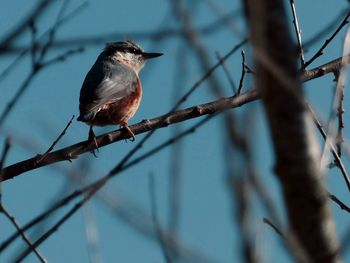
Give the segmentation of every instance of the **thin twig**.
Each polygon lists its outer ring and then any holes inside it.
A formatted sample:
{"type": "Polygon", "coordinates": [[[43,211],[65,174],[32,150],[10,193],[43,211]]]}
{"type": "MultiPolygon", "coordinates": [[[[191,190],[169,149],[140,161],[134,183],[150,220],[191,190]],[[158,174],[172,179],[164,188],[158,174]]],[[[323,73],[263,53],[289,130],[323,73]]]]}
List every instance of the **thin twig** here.
{"type": "MultiPolygon", "coordinates": [[[[342,144],[344,140],[343,137],[343,132],[344,126],[343,115],[345,111],[343,106],[344,98],[344,94],[345,86],[347,75],[346,62],[343,58],[342,65],[339,71],[335,71],[334,73],[337,85],[336,86],[336,91],[335,96],[337,96],[334,101],[333,110],[336,114],[338,118],[338,127],[336,140],[337,152],[339,156],[340,157],[341,157],[342,149],[342,144]]],[[[343,55],[350,53],[350,29],[348,29],[344,40],[343,49],[343,55]]]]}
{"type": "MultiPolygon", "coordinates": [[[[329,147],[332,154],[334,158],[336,163],[340,170],[346,183],[348,189],[350,192],[350,179],[345,167],[334,146],[329,141],[329,147]]],[[[327,142],[327,135],[323,128],[323,126],[321,122],[319,120],[316,114],[313,110],[311,106],[308,103],[308,107],[309,111],[311,114],[315,124],[321,135],[323,139],[327,142]]]]}
{"type": "MultiPolygon", "coordinates": [[[[338,97],[338,104],[337,108],[338,126],[336,138],[336,143],[337,153],[341,159],[342,151],[342,144],[344,141],[343,134],[344,124],[343,115],[345,111],[344,108],[343,104],[344,100],[344,92],[345,86],[343,82],[339,84],[339,87],[337,84],[338,89],[338,93],[337,91],[338,97]]],[[[340,72],[335,72],[335,77],[338,84],[339,78],[339,74],[341,73],[340,72]]]]}
{"type": "Polygon", "coordinates": [[[328,193],[330,199],[333,201],[337,204],[338,204],[341,209],[349,213],[350,213],[350,207],[345,204],[345,203],[341,201],[334,195],[330,193],[328,193]]]}
{"type": "Polygon", "coordinates": [[[294,0],[290,0],[290,4],[292,12],[293,18],[293,23],[295,31],[297,37],[298,47],[298,52],[300,56],[300,60],[301,68],[304,68],[305,61],[304,58],[304,53],[303,49],[302,44],[301,30],[300,30],[298,21],[296,11],[294,0]]]}
{"type": "Polygon", "coordinates": [[[242,59],[242,63],[241,76],[239,84],[238,90],[236,95],[239,95],[241,92],[243,85],[243,83],[246,71],[245,64],[245,53],[243,49],[241,52],[242,59]]]}
{"type": "Polygon", "coordinates": [[[8,136],[8,138],[6,138],[2,153],[0,161],[0,205],[2,202],[2,186],[1,182],[3,178],[3,167],[5,163],[6,159],[8,155],[9,150],[11,146],[11,140],[8,136]]]}
{"type": "Polygon", "coordinates": [[[268,219],[267,218],[263,218],[263,222],[268,225],[278,234],[284,239],[285,239],[285,237],[281,230],[279,230],[279,228],[268,219]]]}
{"type": "Polygon", "coordinates": [[[52,144],[42,156],[37,160],[37,164],[39,163],[46,158],[49,153],[53,150],[56,145],[66,133],[67,130],[71,124],[75,116],[73,115],[70,120],[67,124],[63,130],[55,140],[52,144]]]}
{"type": "Polygon", "coordinates": [[[349,12],[349,8],[345,8],[338,13],[334,15],[334,19],[331,21],[323,28],[318,32],[316,33],[311,37],[307,40],[303,42],[303,47],[305,50],[309,49],[312,45],[324,39],[326,35],[327,35],[334,30],[334,29],[340,22],[342,17],[343,17],[349,12]]]}
{"type": "Polygon", "coordinates": [[[323,51],[331,42],[344,26],[348,23],[348,19],[350,15],[350,11],[349,11],[341,23],[337,28],[333,34],[328,38],[320,48],[309,60],[305,62],[304,67],[304,69],[308,66],[316,59],[323,54],[323,51]]]}
{"type": "MultiPolygon", "coordinates": [[[[324,148],[321,159],[321,167],[324,168],[327,160],[326,155],[326,149],[329,145],[333,144],[333,137],[331,133],[331,129],[333,128],[334,119],[336,116],[337,109],[339,106],[339,100],[341,100],[342,89],[344,88],[347,75],[346,67],[348,60],[346,54],[350,54],[350,29],[348,29],[346,36],[344,40],[343,51],[343,58],[340,66],[338,70],[334,71],[336,76],[337,82],[333,100],[331,106],[331,112],[330,117],[328,121],[326,131],[330,134],[327,134],[326,138],[326,142],[324,148]]],[[[340,160],[340,158],[335,160],[335,165],[340,165],[338,159],[340,160]]],[[[347,181],[348,189],[349,187],[349,182],[347,181]]],[[[338,154],[337,155],[339,158],[338,154]]]]}

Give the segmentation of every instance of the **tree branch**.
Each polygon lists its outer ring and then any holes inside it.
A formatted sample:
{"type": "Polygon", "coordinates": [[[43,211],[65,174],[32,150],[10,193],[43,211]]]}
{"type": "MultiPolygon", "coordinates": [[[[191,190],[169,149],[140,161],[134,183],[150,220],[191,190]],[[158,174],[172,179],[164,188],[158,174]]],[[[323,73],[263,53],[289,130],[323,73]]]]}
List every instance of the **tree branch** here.
{"type": "MultiPolygon", "coordinates": [[[[235,108],[255,100],[259,98],[258,91],[253,88],[249,91],[240,95],[214,101],[210,103],[200,105],[174,112],[170,114],[162,116],[149,120],[145,120],[130,127],[135,135],[143,133],[151,130],[160,128],[183,121],[219,111],[235,108]]],[[[34,157],[14,164],[4,168],[2,181],[8,180],[28,171],[52,164],[53,163],[69,160],[75,158],[84,153],[89,152],[94,149],[94,144],[87,141],[83,141],[78,143],[50,153],[46,157],[44,160],[39,163],[40,155],[34,157]]],[[[339,58],[320,66],[314,69],[305,71],[301,78],[303,81],[307,81],[317,78],[334,71],[341,67],[342,58],[339,58]]],[[[124,139],[128,136],[119,130],[110,132],[97,137],[99,148],[124,139]]],[[[345,63],[350,63],[350,56],[348,56],[345,63]]]]}

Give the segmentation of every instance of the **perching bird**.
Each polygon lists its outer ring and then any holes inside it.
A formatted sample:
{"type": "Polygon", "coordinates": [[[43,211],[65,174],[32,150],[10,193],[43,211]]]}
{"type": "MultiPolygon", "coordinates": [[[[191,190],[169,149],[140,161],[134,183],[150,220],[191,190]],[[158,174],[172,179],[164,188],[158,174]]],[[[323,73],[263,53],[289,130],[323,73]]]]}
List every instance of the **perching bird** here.
{"type": "Polygon", "coordinates": [[[133,140],[135,139],[134,134],[128,126],[128,120],[133,117],[140,104],[142,93],[142,87],[139,75],[140,70],[142,69],[147,59],[158,57],[164,54],[159,53],[146,53],[139,45],[129,40],[121,42],[107,43],[105,48],[87,74],[83,83],[80,93],[79,105],[80,115],[77,120],[84,122],[90,125],[89,134],[89,140],[94,140],[96,148],[98,147],[95,135],[92,129],[93,126],[118,125],[122,128],[125,128],[128,133],[133,140]]]}

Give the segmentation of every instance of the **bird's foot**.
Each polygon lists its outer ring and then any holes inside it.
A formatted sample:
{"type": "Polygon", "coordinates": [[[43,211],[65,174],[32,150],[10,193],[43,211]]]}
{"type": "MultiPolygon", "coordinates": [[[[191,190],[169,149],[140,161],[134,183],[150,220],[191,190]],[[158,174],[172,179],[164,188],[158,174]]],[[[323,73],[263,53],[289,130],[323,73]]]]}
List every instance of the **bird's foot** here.
{"type": "MultiPolygon", "coordinates": [[[[92,126],[90,126],[88,140],[89,142],[93,142],[97,152],[99,152],[99,148],[96,137],[93,131],[92,126]]],[[[94,148],[91,152],[94,156],[96,159],[97,157],[95,150],[94,148]]]]}
{"type": "Polygon", "coordinates": [[[127,123],[123,123],[121,126],[121,128],[124,128],[127,132],[130,137],[127,139],[132,142],[135,141],[135,135],[129,127],[127,123]]]}

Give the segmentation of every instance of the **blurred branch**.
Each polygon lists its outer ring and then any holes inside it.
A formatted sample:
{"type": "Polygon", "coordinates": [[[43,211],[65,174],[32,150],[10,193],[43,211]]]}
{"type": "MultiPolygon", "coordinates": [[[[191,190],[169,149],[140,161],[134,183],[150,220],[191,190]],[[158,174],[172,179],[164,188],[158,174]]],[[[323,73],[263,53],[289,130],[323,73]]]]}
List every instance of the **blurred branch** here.
{"type": "Polygon", "coordinates": [[[280,235],[284,240],[285,236],[277,226],[268,219],[267,218],[263,218],[263,222],[268,225],[279,235],[280,235]]]}
{"type": "MultiPolygon", "coordinates": [[[[45,263],[46,261],[37,250],[33,245],[23,230],[19,225],[16,220],[14,216],[12,216],[8,210],[4,207],[2,200],[2,183],[0,183],[0,213],[4,214],[7,219],[9,220],[16,229],[18,234],[19,234],[31,250],[35,253],[39,260],[41,262],[45,263]]],[[[11,146],[11,142],[10,138],[7,138],[4,145],[0,161],[0,178],[2,177],[1,170],[4,164],[11,146]]]]}
{"type": "MultiPolygon", "coordinates": [[[[180,224],[181,199],[183,158],[184,152],[184,142],[180,141],[172,146],[170,150],[169,181],[168,194],[169,192],[169,204],[167,209],[168,223],[168,230],[173,237],[178,238],[178,231],[180,224]]],[[[184,91],[188,77],[188,51],[181,42],[177,47],[176,64],[173,81],[171,100],[176,101],[180,98],[184,91]]],[[[181,132],[183,124],[177,124],[171,130],[172,137],[181,132]]],[[[171,254],[170,255],[174,262],[178,261],[179,256],[176,251],[170,250],[171,254]]]]}
{"type": "Polygon", "coordinates": [[[54,3],[56,1],[45,0],[41,0],[29,15],[22,22],[18,24],[18,26],[11,31],[4,39],[0,41],[0,53],[2,53],[8,50],[11,46],[13,41],[23,33],[34,20],[38,19],[41,14],[48,8],[50,4],[54,3]]]}
{"type": "Polygon", "coordinates": [[[10,214],[5,208],[1,202],[0,204],[0,213],[3,213],[13,225],[16,229],[17,231],[28,246],[28,249],[33,252],[35,253],[40,262],[45,263],[47,262],[44,258],[38,251],[36,248],[29,239],[25,233],[19,225],[16,220],[15,217],[10,214]]]}
{"type": "MultiPolygon", "coordinates": [[[[181,26],[183,33],[183,39],[187,42],[188,46],[192,48],[196,55],[200,66],[203,72],[207,72],[211,68],[211,64],[209,56],[207,51],[205,47],[201,41],[199,33],[194,26],[192,22],[191,17],[188,11],[181,0],[170,0],[173,7],[174,13],[178,20],[181,26]]],[[[208,80],[210,84],[209,86],[212,93],[218,98],[222,97],[221,90],[220,80],[215,76],[211,76],[208,80]]],[[[219,61],[221,66],[222,62],[219,61]]]]}
{"type": "Polygon", "coordinates": [[[289,33],[289,28],[283,2],[282,0],[270,0],[266,1],[252,0],[246,0],[245,4],[250,33],[250,38],[253,48],[257,71],[256,80],[264,104],[273,142],[276,161],[275,172],[281,183],[289,222],[291,231],[295,236],[299,248],[297,252],[301,252],[304,258],[308,259],[312,262],[341,262],[339,254],[339,245],[329,205],[327,201],[327,195],[322,178],[316,141],[310,127],[311,119],[305,104],[297,67],[297,54],[289,33]],[[270,66],[273,62],[282,74],[277,74],[270,66]]]}
{"type": "MultiPolygon", "coordinates": [[[[207,114],[211,114],[215,112],[238,107],[255,100],[259,98],[258,92],[255,88],[249,91],[240,95],[214,101],[210,103],[199,105],[165,115],[149,120],[145,120],[137,124],[129,126],[135,134],[138,134],[170,125],[179,122],[207,114]]],[[[62,161],[70,160],[84,153],[89,152],[94,149],[94,144],[88,141],[84,141],[50,153],[44,160],[37,165],[38,156],[14,164],[3,169],[3,176],[2,180],[7,180],[26,172],[35,169],[54,163],[62,161]]],[[[336,70],[341,66],[342,58],[339,58],[314,69],[305,71],[301,77],[303,81],[308,81],[312,79],[320,77],[336,70]]],[[[98,136],[97,140],[99,147],[102,147],[121,140],[126,139],[127,135],[120,130],[115,131],[98,136]]],[[[348,56],[345,62],[350,64],[350,56],[348,56]]]]}
{"type": "MultiPolygon", "coordinates": [[[[241,14],[234,14],[230,17],[226,17],[223,21],[228,29],[233,33],[239,36],[240,36],[244,35],[242,33],[234,23],[235,18],[242,14],[242,12],[239,13],[241,14]]],[[[224,18],[224,8],[220,8],[218,1],[214,0],[205,0],[206,3],[213,11],[219,18],[222,17],[224,18]]]]}
{"type": "Polygon", "coordinates": [[[333,144],[328,141],[327,140],[327,135],[324,129],[322,124],[315,113],[310,105],[308,105],[309,109],[310,114],[311,113],[313,120],[323,139],[325,140],[329,147],[334,159],[335,159],[335,163],[340,170],[343,176],[345,182],[347,186],[349,193],[350,191],[350,178],[342,161],[335,148],[333,144]]]}
{"type": "Polygon", "coordinates": [[[70,50],[60,55],[59,55],[55,58],[46,62],[42,61],[35,61],[33,64],[32,70],[31,71],[15,94],[6,105],[5,109],[3,111],[0,116],[0,126],[2,125],[7,117],[21,97],[28,88],[31,83],[41,70],[58,62],[61,62],[65,60],[70,56],[74,54],[79,53],[83,51],[83,49],[79,48],[75,50],[70,50]]]}
{"type": "MultiPolygon", "coordinates": [[[[166,29],[150,31],[142,30],[143,31],[123,32],[113,32],[98,36],[90,37],[86,37],[82,36],[68,39],[57,40],[52,44],[51,49],[55,49],[69,47],[77,45],[81,46],[82,45],[86,46],[89,45],[98,45],[103,44],[113,39],[124,39],[126,35],[129,38],[136,40],[150,40],[161,41],[166,40],[170,38],[181,37],[183,31],[176,28],[166,28],[166,29]]],[[[209,35],[218,31],[226,27],[226,21],[228,18],[237,17],[241,10],[234,10],[229,12],[223,16],[214,21],[207,24],[199,27],[199,33],[204,36],[209,35]]],[[[24,46],[9,46],[2,52],[13,53],[19,53],[30,49],[30,47],[24,46]]],[[[37,47],[38,50],[42,49],[44,45],[38,44],[37,47]]]]}
{"type": "MultiPolygon", "coordinates": [[[[174,143],[193,132],[212,118],[216,114],[212,114],[203,119],[185,131],[155,147],[144,154],[136,158],[129,162],[129,160],[138,148],[136,147],[131,151],[106,175],[82,189],[76,191],[58,202],[52,207],[25,226],[32,226],[44,219],[53,212],[62,207],[80,195],[84,194],[84,197],[79,201],[50,228],[39,238],[34,242],[33,246],[37,247],[51,236],[56,231],[85,204],[112,178],[116,176],[125,170],[135,165],[174,143]]],[[[17,257],[16,262],[20,262],[31,253],[31,249],[26,249],[17,257]]],[[[10,241],[7,241],[1,245],[1,250],[4,249],[6,242],[6,247],[10,241]]]]}
{"type": "Polygon", "coordinates": [[[156,234],[159,244],[165,260],[168,263],[169,263],[173,262],[165,242],[164,237],[158,218],[157,214],[158,212],[156,201],[154,181],[154,177],[152,173],[149,176],[149,191],[151,207],[151,213],[154,231],[156,232],[156,234]]]}
{"type": "MultiPolygon", "coordinates": [[[[35,43],[33,38],[29,47],[24,48],[20,51],[17,53],[19,53],[17,57],[1,72],[0,77],[0,81],[14,69],[16,65],[18,65],[19,61],[30,51],[36,50],[35,51],[35,52],[39,51],[41,46],[41,50],[45,44],[41,45],[40,46],[39,42],[44,40],[44,38],[50,36],[48,35],[52,35],[53,28],[52,27],[46,31],[42,34],[36,39],[35,43]]],[[[87,2],[83,2],[83,3],[66,15],[57,20],[56,21],[56,27],[59,27],[68,22],[72,18],[76,17],[78,13],[82,11],[87,5],[87,2]]],[[[31,28],[33,31],[33,25],[34,21],[32,21],[31,24],[31,28]]],[[[34,56],[31,57],[34,58],[34,56]]],[[[33,33],[32,36],[33,37],[33,33]]]]}

